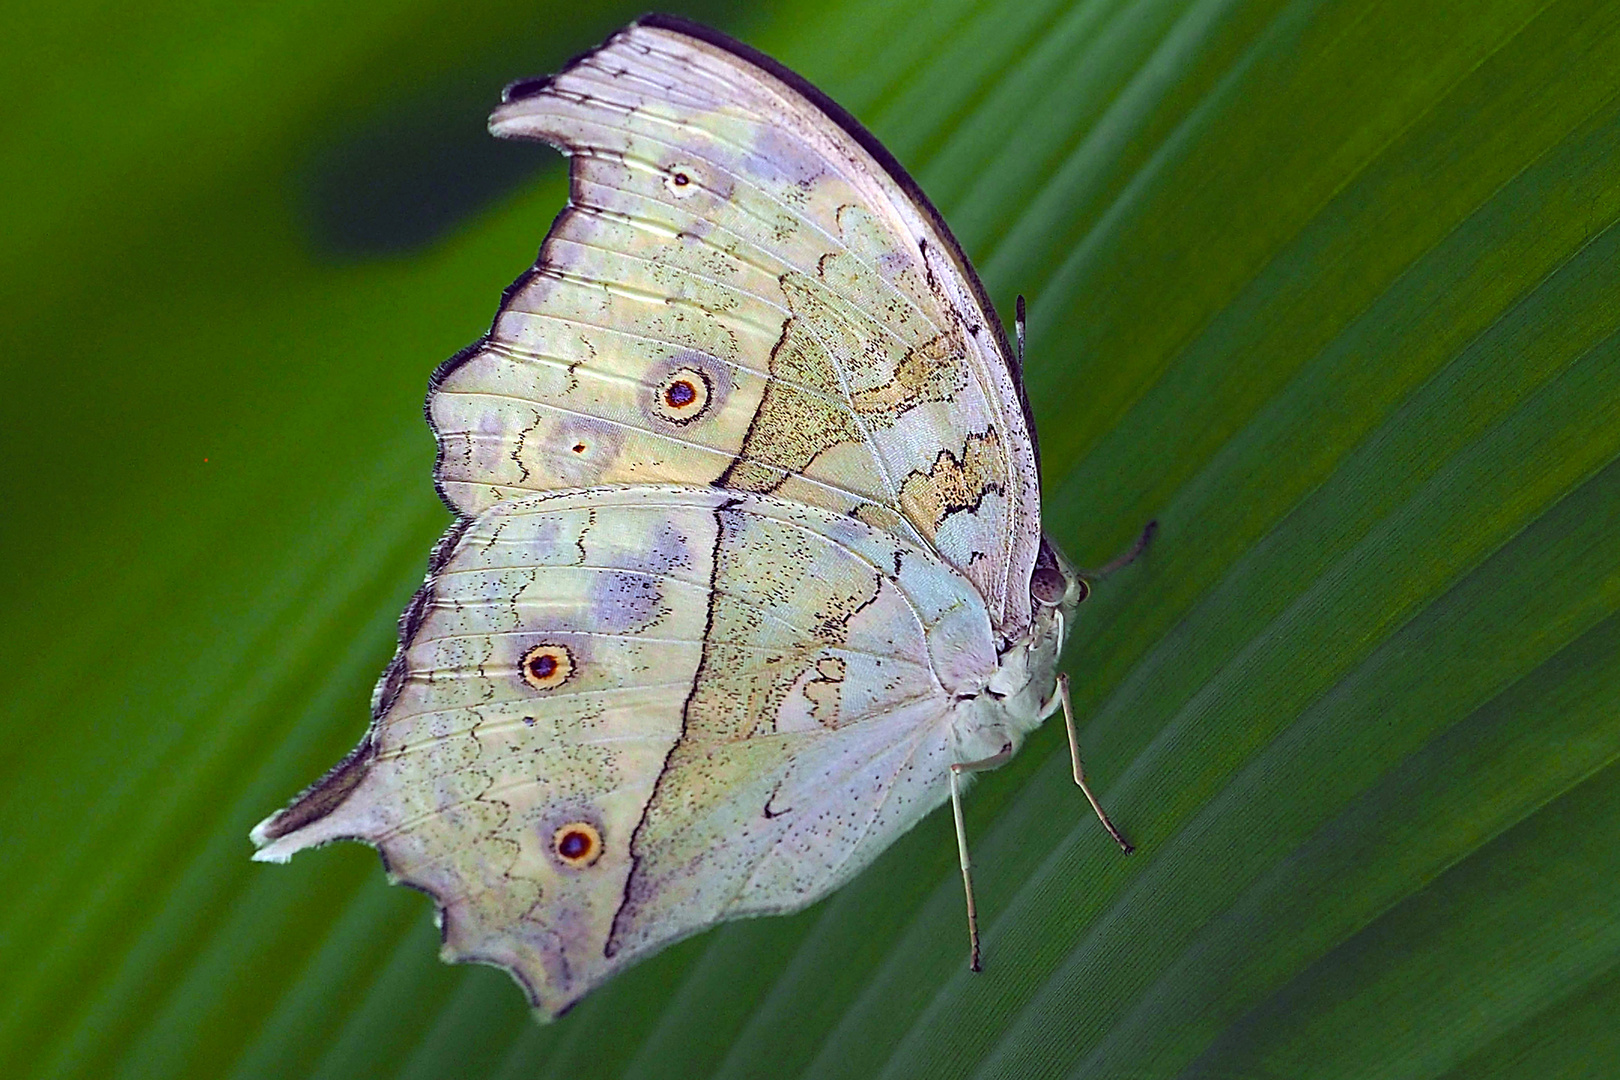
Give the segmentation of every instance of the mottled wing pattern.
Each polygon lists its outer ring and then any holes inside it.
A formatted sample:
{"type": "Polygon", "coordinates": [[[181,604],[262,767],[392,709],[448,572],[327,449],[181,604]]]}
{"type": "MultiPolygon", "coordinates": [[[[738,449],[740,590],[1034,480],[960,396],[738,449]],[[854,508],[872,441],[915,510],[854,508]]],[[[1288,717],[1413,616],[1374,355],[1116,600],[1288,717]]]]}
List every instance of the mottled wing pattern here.
{"type": "Polygon", "coordinates": [[[510,290],[489,336],[439,372],[428,410],[440,440],[439,487],[467,515],[530,492],[620,483],[704,483],[780,497],[848,514],[935,551],[976,585],[1003,640],[1017,638],[1030,623],[1028,586],[1041,535],[1033,442],[998,320],[959,248],[915,184],[859,125],[792,73],[720,36],[654,18],[626,29],[552,79],[512,87],[490,122],[496,135],[549,140],[571,155],[571,200],[546,239],[535,268],[510,290]]]}
{"type": "Polygon", "coordinates": [[[495,506],[449,538],[406,618],[400,653],[379,687],[374,726],[357,753],[297,802],[255,830],[265,860],[341,837],[376,844],[394,878],[430,892],[442,909],[446,958],[493,962],[514,971],[537,1006],[554,1014],[632,958],[729,916],[800,908],[844,881],[945,796],[939,780],[954,751],[949,719],[956,689],[984,678],[997,661],[987,611],[972,585],[920,547],[852,519],[772,498],[690,487],[619,487],[529,497],[495,506]]]}

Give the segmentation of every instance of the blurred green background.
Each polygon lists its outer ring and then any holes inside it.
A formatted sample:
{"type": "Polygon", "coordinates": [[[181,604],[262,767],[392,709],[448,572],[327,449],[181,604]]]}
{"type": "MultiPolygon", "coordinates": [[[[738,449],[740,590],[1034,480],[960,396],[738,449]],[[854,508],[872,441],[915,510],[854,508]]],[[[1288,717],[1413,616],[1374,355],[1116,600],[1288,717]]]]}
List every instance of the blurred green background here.
{"type": "Polygon", "coordinates": [[[277,868],[250,863],[246,832],[357,741],[403,605],[448,517],[429,487],[432,443],[419,411],[428,372],[487,326],[502,287],[528,265],[565,192],[558,156],[485,137],[482,119],[506,80],[547,71],[639,12],[632,6],[499,1],[61,3],[11,9],[0,75],[0,317],[3,321],[5,751],[0,759],[0,1069],[4,1077],[579,1077],[596,1076],[1595,1077],[1620,1073],[1620,232],[1620,4],[1513,0],[829,0],[682,7],[799,69],[867,123],[933,194],[1006,313],[1018,291],[1031,297],[1030,382],[1043,439],[1048,525],[1082,565],[1103,563],[1152,516],[1164,526],[1149,556],[1098,588],[1068,655],[1094,780],[1141,853],[1121,860],[1067,779],[1061,730],[1051,726],[969,800],[988,970],[968,975],[949,817],[936,813],[855,883],[801,916],[725,925],[630,971],[549,1028],[534,1024],[502,972],[440,965],[426,898],[387,886],[369,849],[339,844],[277,868]]]}

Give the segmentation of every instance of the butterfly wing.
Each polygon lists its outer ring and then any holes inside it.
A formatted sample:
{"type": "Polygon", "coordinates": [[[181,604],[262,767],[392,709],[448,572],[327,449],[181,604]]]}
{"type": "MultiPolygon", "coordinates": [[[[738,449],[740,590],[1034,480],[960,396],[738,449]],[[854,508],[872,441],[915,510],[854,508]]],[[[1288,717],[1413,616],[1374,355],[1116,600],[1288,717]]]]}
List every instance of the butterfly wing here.
{"type": "Polygon", "coordinates": [[[509,290],[489,336],[438,372],[427,410],[441,443],[438,482],[447,500],[466,515],[529,492],[619,483],[710,483],[848,513],[936,552],[978,587],[1002,640],[1016,639],[1030,624],[1029,582],[1040,542],[1037,469],[1032,433],[998,319],[961,250],[917,186],[864,129],[797,76],[720,34],[664,17],[648,17],[547,80],[512,86],[490,122],[496,135],[547,140],[571,155],[571,198],[546,239],[535,268],[509,290]]]}
{"type": "Polygon", "coordinates": [[[687,487],[618,487],[539,496],[497,505],[449,537],[403,623],[401,649],[379,688],[373,727],[358,751],[301,798],[254,830],[260,859],[284,860],[297,850],[338,838],[363,839],[379,848],[393,878],[431,893],[441,910],[446,958],[491,962],[514,972],[536,1005],[554,1014],[631,959],[726,917],[800,908],[843,882],[944,797],[943,775],[954,750],[949,719],[957,690],[983,680],[996,662],[988,613],[974,587],[925,549],[847,517],[766,497],[687,487]]]}

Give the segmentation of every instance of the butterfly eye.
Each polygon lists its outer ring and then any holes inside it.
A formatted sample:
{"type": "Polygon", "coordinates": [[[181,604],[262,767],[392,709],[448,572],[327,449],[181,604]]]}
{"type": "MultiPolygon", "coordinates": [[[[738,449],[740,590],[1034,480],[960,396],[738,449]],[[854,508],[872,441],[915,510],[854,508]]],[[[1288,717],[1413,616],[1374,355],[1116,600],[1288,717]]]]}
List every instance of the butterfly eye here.
{"type": "Polygon", "coordinates": [[[1055,606],[1061,602],[1067,590],[1067,583],[1062,573],[1053,566],[1036,567],[1031,578],[1030,587],[1032,596],[1039,602],[1048,606],[1055,606]]]}
{"type": "Polygon", "coordinates": [[[1089,585],[1083,577],[1076,580],[1076,594],[1075,601],[1077,604],[1084,601],[1088,598],[1090,590],[1089,585]]]}
{"type": "Polygon", "coordinates": [[[709,401],[710,391],[708,379],[703,373],[693,368],[683,367],[668,375],[656,389],[655,410],[665,419],[678,424],[689,423],[704,412],[709,401]]]}
{"type": "Polygon", "coordinates": [[[676,165],[671,168],[666,178],[665,185],[670,192],[678,198],[685,198],[694,193],[698,187],[693,169],[687,165],[676,165]]]}
{"type": "Polygon", "coordinates": [[[603,849],[602,838],[597,828],[589,822],[578,821],[565,824],[556,830],[553,839],[553,848],[558,857],[568,866],[579,869],[592,865],[601,856],[603,849]]]}
{"type": "Polygon", "coordinates": [[[529,650],[521,661],[522,677],[532,687],[539,690],[551,690],[566,681],[573,672],[573,664],[571,655],[565,646],[558,644],[541,644],[529,650]]]}

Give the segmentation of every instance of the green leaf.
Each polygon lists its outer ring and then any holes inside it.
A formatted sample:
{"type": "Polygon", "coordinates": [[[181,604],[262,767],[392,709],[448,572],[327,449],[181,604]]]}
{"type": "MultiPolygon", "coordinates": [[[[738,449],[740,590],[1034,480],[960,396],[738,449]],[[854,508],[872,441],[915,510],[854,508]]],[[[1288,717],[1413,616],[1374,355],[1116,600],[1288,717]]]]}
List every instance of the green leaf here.
{"type": "Polygon", "coordinates": [[[1140,853],[1121,859],[1069,781],[1062,732],[1052,727],[972,791],[968,815],[988,963],[970,975],[951,823],[937,813],[836,896],[797,916],[724,925],[628,971],[552,1026],[535,1025],[504,974],[439,964],[427,899],[386,885],[369,850],[341,844],[274,868],[248,862],[247,829],[352,746],[430,544],[448,520],[428,484],[433,449],[418,408],[428,371],[484,328],[502,287],[529,263],[566,189],[549,151],[482,151],[482,115],[505,80],[553,68],[638,9],[492,0],[224,7],[158,0],[126,13],[87,3],[35,6],[7,36],[0,297],[10,370],[0,409],[5,455],[7,753],[0,757],[0,1072],[7,1076],[1585,1077],[1620,1073],[1620,768],[1620,3],[1366,0],[875,0],[688,9],[793,65],[870,124],[935,197],[1005,309],[1020,290],[1031,297],[1029,379],[1042,435],[1048,526],[1081,564],[1102,565],[1154,518],[1162,527],[1147,556],[1098,586],[1068,653],[1090,773],[1140,853]]]}

